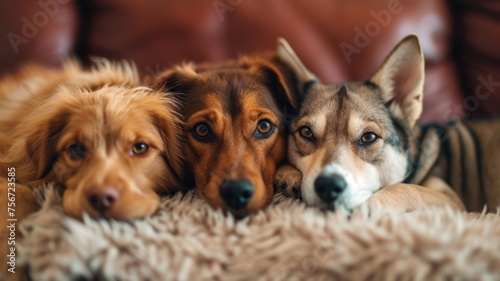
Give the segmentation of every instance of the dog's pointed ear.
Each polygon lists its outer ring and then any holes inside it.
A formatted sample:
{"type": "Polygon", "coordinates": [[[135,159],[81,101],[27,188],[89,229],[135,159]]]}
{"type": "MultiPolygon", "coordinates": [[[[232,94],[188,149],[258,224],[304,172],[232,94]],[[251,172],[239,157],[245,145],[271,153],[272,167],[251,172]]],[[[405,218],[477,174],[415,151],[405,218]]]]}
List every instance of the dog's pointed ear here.
{"type": "MultiPolygon", "coordinates": [[[[198,74],[194,68],[193,64],[185,64],[166,71],[153,78],[149,81],[145,81],[155,90],[158,91],[175,93],[186,93],[194,85],[193,81],[198,78],[198,74]]],[[[183,97],[181,95],[176,97],[183,97]]]]}
{"type": "Polygon", "coordinates": [[[423,104],[424,67],[425,64],[422,51],[417,36],[413,35],[409,35],[402,40],[393,50],[381,66],[369,80],[380,88],[382,97],[388,108],[394,115],[407,121],[410,128],[413,128],[421,114],[423,104]]]}
{"type": "Polygon", "coordinates": [[[319,79],[306,68],[295,52],[284,38],[278,38],[277,43],[277,51],[278,57],[288,65],[291,69],[294,74],[297,78],[298,82],[298,88],[301,96],[305,94],[308,86],[314,83],[319,82],[319,79]]]}

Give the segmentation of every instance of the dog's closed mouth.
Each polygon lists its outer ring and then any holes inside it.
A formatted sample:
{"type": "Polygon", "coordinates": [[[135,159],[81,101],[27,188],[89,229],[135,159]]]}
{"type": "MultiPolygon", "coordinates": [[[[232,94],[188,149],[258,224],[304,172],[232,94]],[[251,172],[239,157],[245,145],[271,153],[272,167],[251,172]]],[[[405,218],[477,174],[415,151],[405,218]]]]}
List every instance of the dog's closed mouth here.
{"type": "Polygon", "coordinates": [[[155,80],[153,88],[166,89],[175,93],[182,93],[179,98],[183,104],[185,121],[187,165],[193,176],[198,194],[206,200],[211,206],[228,211],[238,218],[266,207],[270,202],[274,193],[272,183],[277,164],[282,162],[286,153],[286,134],[282,107],[297,108],[296,85],[291,79],[290,70],[276,55],[264,55],[254,57],[245,57],[219,65],[198,65],[188,64],[160,74],[155,80]]]}
{"type": "Polygon", "coordinates": [[[4,104],[0,104],[0,111],[5,112],[0,121],[0,140],[7,132],[9,141],[0,143],[0,170],[9,167],[16,167],[16,182],[34,188],[53,182],[57,186],[64,186],[63,209],[68,216],[81,219],[84,212],[95,218],[107,217],[119,220],[142,218],[151,214],[158,208],[160,199],[157,192],[184,189],[179,179],[183,173],[180,145],[182,121],[176,112],[178,105],[171,94],[144,87],[134,66],[126,62],[114,62],[100,60],[88,70],[74,61],[67,61],[61,69],[28,66],[17,74],[0,81],[0,97],[10,101],[8,111],[4,104]],[[26,91],[24,84],[31,86],[26,91]],[[36,103],[31,100],[42,101],[36,103]]]}
{"type": "MultiPolygon", "coordinates": [[[[442,125],[419,127],[417,122],[423,109],[425,68],[425,61],[420,43],[415,35],[409,35],[400,41],[370,78],[362,82],[323,83],[309,71],[286,41],[281,40],[278,49],[279,56],[291,65],[300,85],[304,85],[298,116],[290,123],[288,158],[292,166],[302,173],[302,191],[306,203],[319,207],[330,206],[350,211],[362,204],[370,205],[382,205],[386,208],[405,211],[420,208],[424,205],[448,205],[454,208],[463,209],[463,205],[458,196],[447,184],[456,184],[455,189],[476,181],[464,181],[464,174],[459,172],[456,177],[450,177],[452,164],[448,164],[446,158],[432,152],[440,149],[442,142],[428,147],[430,153],[423,153],[421,149],[414,149],[424,136],[432,138],[431,132],[442,125]],[[421,154],[429,154],[424,156],[425,167],[415,173],[407,174],[416,161],[421,163],[421,154]],[[419,137],[422,131],[427,132],[419,137]]],[[[473,143],[474,128],[464,125],[453,125],[453,135],[459,135],[460,142],[473,143]]],[[[296,171],[291,170],[288,177],[289,182],[296,182],[296,171]]],[[[472,178],[478,178],[478,172],[472,168],[472,178]]],[[[463,148],[463,144],[454,144],[463,148]]]]}

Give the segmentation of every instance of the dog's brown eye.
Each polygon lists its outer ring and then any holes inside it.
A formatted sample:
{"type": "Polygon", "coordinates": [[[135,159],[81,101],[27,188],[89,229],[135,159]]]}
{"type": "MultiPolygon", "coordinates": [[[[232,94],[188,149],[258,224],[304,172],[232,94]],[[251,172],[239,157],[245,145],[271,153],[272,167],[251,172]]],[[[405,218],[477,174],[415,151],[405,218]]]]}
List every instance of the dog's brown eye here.
{"type": "Polygon", "coordinates": [[[197,141],[205,143],[210,142],[214,139],[211,129],[208,124],[204,123],[205,122],[201,122],[194,125],[190,131],[191,134],[197,141]]]}
{"type": "Polygon", "coordinates": [[[268,137],[273,133],[275,126],[269,120],[265,119],[259,121],[255,134],[258,139],[264,139],[268,137]]]}
{"type": "Polygon", "coordinates": [[[369,132],[367,133],[366,133],[362,136],[361,141],[364,144],[370,144],[374,142],[379,138],[375,133],[369,132]]]}
{"type": "Polygon", "coordinates": [[[209,132],[209,128],[207,124],[203,123],[198,123],[194,128],[193,130],[195,134],[199,137],[205,137],[207,136],[209,132]]]}
{"type": "Polygon", "coordinates": [[[71,145],[66,149],[66,150],[68,154],[71,158],[75,160],[79,160],[83,158],[86,154],[86,149],[84,145],[80,143],[75,144],[71,145]]]}
{"type": "Polygon", "coordinates": [[[303,127],[299,128],[299,133],[301,137],[305,139],[310,141],[314,140],[314,135],[311,129],[307,126],[301,126],[303,127]]]}
{"type": "Polygon", "coordinates": [[[260,133],[265,134],[269,133],[271,131],[272,127],[271,123],[267,120],[263,120],[258,123],[258,129],[260,133]]]}
{"type": "Polygon", "coordinates": [[[134,144],[131,151],[133,155],[142,155],[146,154],[149,150],[149,146],[147,144],[143,143],[138,143],[134,144]]]}

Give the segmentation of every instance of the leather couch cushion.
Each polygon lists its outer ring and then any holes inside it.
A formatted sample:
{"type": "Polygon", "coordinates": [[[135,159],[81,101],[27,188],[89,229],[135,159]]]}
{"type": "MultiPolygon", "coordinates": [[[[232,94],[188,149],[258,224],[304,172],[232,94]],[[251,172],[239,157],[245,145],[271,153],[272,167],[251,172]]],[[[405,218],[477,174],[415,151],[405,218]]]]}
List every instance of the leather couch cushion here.
{"type": "Polygon", "coordinates": [[[370,0],[353,1],[335,0],[272,0],[214,0],[167,1],[149,0],[138,1],[108,0],[91,1],[88,46],[89,54],[120,59],[131,59],[136,61],[141,72],[145,75],[151,75],[174,64],[188,61],[201,62],[217,62],[234,58],[239,55],[274,50],[276,38],[282,36],[288,40],[308,67],[326,82],[336,82],[350,80],[364,80],[373,72],[399,40],[411,32],[419,35],[427,61],[427,82],[425,97],[425,110],[423,121],[440,121],[444,119],[442,111],[452,103],[459,103],[463,98],[458,87],[455,69],[449,56],[450,28],[450,18],[445,0],[423,0],[419,1],[393,0],[374,1],[370,0]]]}
{"type": "MultiPolygon", "coordinates": [[[[104,56],[109,58],[135,60],[142,75],[152,75],[172,65],[188,61],[199,62],[218,62],[246,54],[274,50],[276,37],[281,36],[288,40],[308,67],[326,82],[366,79],[400,39],[409,33],[416,33],[420,37],[426,59],[426,79],[423,122],[438,121],[462,117],[465,97],[460,89],[465,88],[470,95],[476,89],[479,76],[498,81],[498,40],[493,36],[498,28],[498,5],[491,1],[476,3],[469,1],[455,0],[454,8],[457,40],[453,40],[449,6],[446,0],[360,0],[356,1],[334,0],[222,0],[94,0],[77,2],[70,0],[42,0],[38,1],[3,1],[0,8],[7,16],[0,17],[0,29],[3,34],[15,33],[28,39],[18,44],[17,52],[10,40],[0,40],[0,74],[9,71],[27,61],[35,61],[54,66],[73,53],[84,56],[104,56]],[[26,21],[35,25],[36,31],[29,39],[23,35],[23,28],[28,30],[26,21]],[[457,54],[461,78],[457,76],[456,58],[450,57],[457,54]],[[49,16],[45,24],[43,13],[49,16]]],[[[499,113],[500,95],[493,93],[474,113],[499,113]]]]}
{"type": "Polygon", "coordinates": [[[0,74],[13,70],[22,64],[29,61],[42,63],[48,65],[58,65],[74,51],[79,20],[79,16],[77,11],[75,2],[72,0],[39,0],[37,1],[2,1],[0,4],[0,10],[3,14],[0,18],[0,33],[3,37],[0,41],[0,74]]]}
{"type": "Polygon", "coordinates": [[[462,107],[466,109],[466,116],[500,115],[500,35],[500,2],[496,1],[461,1],[455,0],[454,3],[456,18],[456,40],[455,45],[458,55],[457,60],[463,77],[462,84],[466,92],[466,96],[463,100],[462,107]]]}

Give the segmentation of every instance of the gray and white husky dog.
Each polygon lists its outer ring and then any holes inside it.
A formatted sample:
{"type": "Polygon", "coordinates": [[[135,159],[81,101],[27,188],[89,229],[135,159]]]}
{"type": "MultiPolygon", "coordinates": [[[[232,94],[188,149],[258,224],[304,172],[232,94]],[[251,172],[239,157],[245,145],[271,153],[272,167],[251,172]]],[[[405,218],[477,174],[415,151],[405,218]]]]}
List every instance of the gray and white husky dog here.
{"type": "Polygon", "coordinates": [[[280,39],[278,43],[278,55],[290,65],[298,79],[302,97],[298,115],[289,125],[288,158],[291,165],[285,165],[277,170],[275,183],[278,188],[290,193],[294,188],[300,189],[303,200],[310,205],[351,210],[364,203],[402,212],[433,206],[447,206],[460,210],[464,209],[463,199],[468,210],[479,211],[486,205],[491,212],[500,204],[500,123],[498,119],[455,122],[439,125],[435,124],[424,126],[416,124],[422,110],[424,75],[424,60],[417,36],[411,35],[403,39],[394,49],[375,73],[367,81],[329,84],[322,83],[306,68],[285,40],[280,39]]]}

